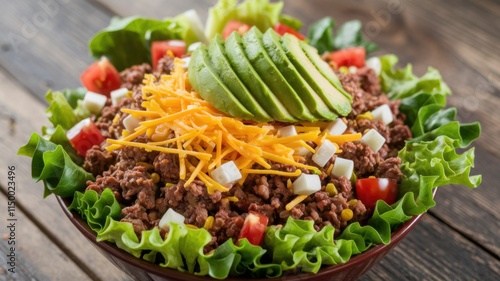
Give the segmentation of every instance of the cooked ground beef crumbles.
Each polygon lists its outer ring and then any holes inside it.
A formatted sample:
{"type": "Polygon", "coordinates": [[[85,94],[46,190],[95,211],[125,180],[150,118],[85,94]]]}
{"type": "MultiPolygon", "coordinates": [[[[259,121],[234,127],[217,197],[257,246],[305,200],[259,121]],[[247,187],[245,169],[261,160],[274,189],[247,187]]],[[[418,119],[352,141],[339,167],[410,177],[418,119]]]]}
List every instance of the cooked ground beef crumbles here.
{"type": "MultiPolygon", "coordinates": [[[[329,175],[327,171],[329,164],[318,168],[323,189],[312,194],[288,211],[286,206],[295,196],[288,186],[290,179],[284,176],[252,174],[247,177],[243,184],[233,184],[227,192],[216,191],[209,195],[203,182],[196,180],[184,187],[185,180],[179,180],[179,158],[177,154],[150,152],[134,147],[124,147],[111,153],[106,151],[101,147],[95,146],[87,154],[83,167],[96,176],[96,180],[87,182],[87,188],[101,193],[105,188],[110,188],[123,208],[121,221],[132,223],[135,232],[140,236],[142,231],[158,226],[159,220],[170,207],[185,217],[185,223],[202,228],[211,215],[214,219],[213,224],[208,230],[213,238],[204,250],[209,251],[217,247],[228,239],[237,239],[245,218],[251,210],[268,216],[270,225],[283,225],[289,217],[314,221],[315,228],[319,230],[328,225],[334,226],[336,237],[351,222],[365,223],[371,213],[361,201],[356,199],[355,188],[349,179],[343,176],[339,178],[329,175]],[[341,212],[348,208],[353,211],[353,217],[347,221],[342,219],[341,212]],[[326,190],[328,184],[333,184],[335,190],[326,190]]],[[[344,120],[348,127],[347,132],[354,133],[374,129],[386,139],[386,144],[377,152],[372,151],[368,146],[361,142],[346,142],[338,148],[342,151],[330,158],[329,163],[334,163],[337,157],[353,160],[355,173],[358,178],[372,176],[388,178],[400,181],[402,177],[400,169],[401,160],[397,156],[397,152],[411,136],[409,128],[403,124],[405,117],[398,111],[398,102],[392,102],[381,92],[380,83],[373,70],[366,68],[359,68],[356,73],[337,73],[345,90],[353,96],[353,110],[344,120]],[[388,104],[392,111],[394,120],[389,126],[379,121],[356,117],[360,114],[374,109],[383,104],[388,104]]],[[[121,108],[141,108],[142,97],[141,84],[145,73],[151,73],[156,76],[172,71],[173,60],[167,56],[160,61],[158,69],[154,70],[146,64],[130,68],[122,72],[123,86],[132,91],[132,95],[122,100],[118,106],[108,105],[96,123],[105,136],[111,138],[119,138],[123,130],[122,121],[126,114],[120,112],[121,108]]],[[[294,172],[298,167],[274,163],[270,163],[275,170],[294,172]]],[[[304,157],[304,164],[318,166],[308,157],[304,157]]],[[[147,138],[143,136],[135,141],[146,142],[147,138]]],[[[303,173],[311,173],[307,170],[301,169],[303,173]]],[[[255,169],[264,168],[256,164],[255,169]]],[[[314,149],[315,143],[309,143],[314,149]]]]}

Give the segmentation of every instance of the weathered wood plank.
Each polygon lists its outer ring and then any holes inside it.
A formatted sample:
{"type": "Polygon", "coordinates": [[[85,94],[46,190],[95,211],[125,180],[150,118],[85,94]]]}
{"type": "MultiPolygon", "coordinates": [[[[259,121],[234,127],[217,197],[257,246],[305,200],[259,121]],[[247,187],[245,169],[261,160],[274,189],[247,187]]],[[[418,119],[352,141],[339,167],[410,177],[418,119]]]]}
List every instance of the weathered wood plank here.
{"type": "Polygon", "coordinates": [[[472,190],[459,186],[446,186],[439,189],[436,198],[436,205],[430,212],[444,222],[463,234],[467,238],[481,245],[487,249],[497,257],[500,257],[500,207],[498,203],[500,199],[500,193],[498,189],[498,176],[492,176],[497,173],[500,166],[500,159],[478,147],[477,151],[476,162],[477,170],[483,172],[483,183],[478,189],[472,190]]]}
{"type": "MultiPolygon", "coordinates": [[[[58,239],[57,244],[64,248],[68,256],[74,256],[77,260],[88,272],[96,280],[131,280],[105,258],[97,252],[65,217],[53,195],[43,200],[43,185],[39,183],[34,183],[31,178],[30,158],[15,155],[18,149],[27,142],[31,133],[39,131],[42,125],[48,125],[44,113],[45,105],[33,99],[31,95],[14,83],[12,77],[0,71],[0,100],[4,101],[0,104],[1,119],[0,123],[3,132],[0,137],[0,166],[3,174],[0,178],[0,184],[3,192],[7,192],[7,175],[6,167],[15,165],[17,173],[17,206],[22,206],[29,216],[41,224],[49,236],[58,239]]],[[[31,234],[39,232],[34,230],[31,234]]],[[[52,259],[52,255],[46,255],[52,259]]],[[[40,236],[45,235],[40,232],[40,236]]],[[[34,244],[31,248],[35,249],[34,244]]]]}
{"type": "MultiPolygon", "coordinates": [[[[0,231],[2,238],[0,241],[0,251],[3,253],[0,256],[0,279],[5,280],[37,280],[41,281],[58,280],[67,280],[67,276],[71,276],[77,280],[92,280],[80,267],[71,260],[67,258],[63,252],[46,236],[30,220],[19,208],[15,208],[14,213],[14,217],[8,217],[7,210],[8,202],[4,193],[0,193],[0,210],[2,210],[2,228],[0,231]],[[16,221],[8,221],[7,218],[14,219],[16,221]]],[[[3,165],[2,174],[4,179],[7,174],[7,168],[3,165]]],[[[22,175],[16,174],[17,178],[22,175]]],[[[2,192],[4,186],[2,182],[2,192]]],[[[19,186],[18,190],[23,187],[19,186]]]]}
{"type": "Polygon", "coordinates": [[[108,25],[110,16],[95,7],[90,1],[50,0],[39,1],[35,0],[26,1],[2,1],[2,19],[0,23],[0,65],[8,71],[18,81],[41,100],[48,89],[60,89],[78,86],[80,74],[92,60],[89,54],[87,46],[88,39],[99,29],[108,25]]]}
{"type": "Polygon", "coordinates": [[[500,261],[493,258],[466,239],[438,221],[432,216],[427,214],[399,245],[395,248],[370,271],[359,279],[364,281],[373,280],[454,280],[500,280],[500,261]]]}
{"type": "Polygon", "coordinates": [[[207,16],[208,9],[216,3],[216,1],[210,0],[197,0],[175,1],[151,0],[146,3],[137,1],[104,0],[96,0],[117,15],[122,17],[138,15],[140,16],[157,18],[174,17],[180,13],[191,9],[195,9],[204,23],[207,16]]]}

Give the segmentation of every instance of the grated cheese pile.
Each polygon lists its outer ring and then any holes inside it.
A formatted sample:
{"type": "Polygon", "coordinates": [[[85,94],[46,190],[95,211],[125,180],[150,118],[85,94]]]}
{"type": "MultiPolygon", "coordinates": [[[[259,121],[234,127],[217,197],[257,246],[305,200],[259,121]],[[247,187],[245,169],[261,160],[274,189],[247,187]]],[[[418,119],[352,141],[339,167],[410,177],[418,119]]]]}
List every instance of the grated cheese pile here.
{"type": "Polygon", "coordinates": [[[234,161],[243,176],[239,183],[243,183],[249,174],[272,174],[290,177],[299,177],[302,168],[316,173],[318,167],[303,164],[304,157],[296,155],[296,151],[302,147],[314,153],[314,150],[307,142],[313,142],[319,145],[327,138],[338,146],[344,142],[361,139],[361,134],[348,134],[334,137],[321,129],[325,124],[317,123],[296,125],[298,135],[279,138],[277,132],[280,125],[267,123],[246,123],[242,120],[227,116],[214,108],[191,89],[181,60],[176,59],[174,70],[171,75],[163,75],[158,82],[152,75],[146,76],[142,90],[144,110],[121,109],[140,121],[139,126],[130,132],[124,129],[122,139],[108,139],[108,152],[124,146],[140,147],[146,150],[177,154],[179,158],[180,170],[180,179],[185,180],[186,187],[196,179],[200,180],[206,185],[209,195],[218,190],[222,192],[229,190],[227,186],[223,186],[210,177],[211,171],[229,161],[234,161]],[[299,168],[294,172],[287,172],[272,169],[270,162],[293,165],[299,168]],[[133,142],[136,138],[145,134],[150,141],[146,143],[133,142]]]}

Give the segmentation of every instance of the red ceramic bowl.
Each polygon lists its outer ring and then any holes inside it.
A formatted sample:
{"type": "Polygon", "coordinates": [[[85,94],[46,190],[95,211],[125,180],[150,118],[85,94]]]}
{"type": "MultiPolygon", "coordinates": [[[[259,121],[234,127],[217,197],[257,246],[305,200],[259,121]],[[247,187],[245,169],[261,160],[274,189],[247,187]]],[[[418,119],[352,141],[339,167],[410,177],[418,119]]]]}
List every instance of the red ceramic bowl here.
{"type": "MultiPolygon", "coordinates": [[[[96,235],[81,218],[78,213],[69,211],[67,208],[71,202],[63,199],[57,196],[57,200],[68,218],[76,227],[91,243],[94,246],[115,265],[135,279],[141,281],[152,280],[175,281],[214,281],[215,279],[205,276],[198,276],[163,267],[137,258],[117,247],[112,243],[96,241],[96,235]]],[[[345,280],[355,280],[366,272],[379,261],[395,246],[400,242],[419,221],[423,215],[415,216],[393,232],[391,242],[386,245],[377,245],[363,253],[353,257],[345,264],[330,266],[326,266],[316,274],[307,273],[285,274],[280,278],[266,279],[252,279],[257,281],[261,280],[292,281],[299,281],[312,280],[316,281],[345,280]]],[[[226,281],[239,281],[248,280],[248,278],[241,277],[237,278],[231,277],[227,277],[226,281]]]]}

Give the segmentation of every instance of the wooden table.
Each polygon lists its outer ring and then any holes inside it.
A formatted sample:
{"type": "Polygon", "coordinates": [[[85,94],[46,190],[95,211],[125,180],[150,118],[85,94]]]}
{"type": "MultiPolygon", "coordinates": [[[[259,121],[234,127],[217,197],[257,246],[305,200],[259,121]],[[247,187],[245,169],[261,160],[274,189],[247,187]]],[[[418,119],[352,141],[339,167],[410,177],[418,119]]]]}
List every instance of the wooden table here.
{"type": "MultiPolygon", "coordinates": [[[[312,0],[306,1],[287,1],[284,12],[300,17],[306,25],[324,16],[333,16],[338,23],[355,18],[361,19],[366,25],[365,32],[371,40],[380,45],[382,52],[396,53],[404,64],[411,62],[419,76],[430,66],[438,68],[454,93],[448,104],[459,109],[459,119],[465,122],[480,121],[482,125],[482,137],[475,142],[476,167],[472,173],[483,174],[483,185],[476,190],[455,186],[442,187],[437,194],[437,206],[431,210],[405,240],[360,280],[500,280],[500,190],[497,185],[500,178],[500,3],[486,0],[468,1],[418,1],[402,0],[380,1],[346,1],[312,0]]],[[[158,18],[175,15],[190,8],[195,8],[205,20],[207,7],[214,4],[216,0],[150,1],[95,0],[91,1],[49,0],[8,1],[2,0],[0,7],[0,152],[0,191],[1,235],[0,280],[70,280],[123,280],[131,280],[100,255],[68,221],[52,196],[42,200],[42,184],[32,182],[30,175],[30,158],[16,156],[17,149],[27,141],[31,133],[48,124],[44,114],[46,104],[43,98],[47,89],[59,89],[78,86],[80,74],[92,60],[88,54],[87,42],[93,34],[108,24],[112,16],[140,15],[158,18]],[[7,201],[9,180],[7,175],[9,166],[15,169],[15,209],[16,275],[8,272],[9,238],[7,201]]]]}

